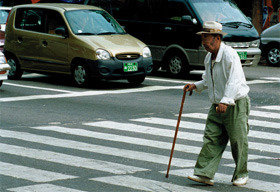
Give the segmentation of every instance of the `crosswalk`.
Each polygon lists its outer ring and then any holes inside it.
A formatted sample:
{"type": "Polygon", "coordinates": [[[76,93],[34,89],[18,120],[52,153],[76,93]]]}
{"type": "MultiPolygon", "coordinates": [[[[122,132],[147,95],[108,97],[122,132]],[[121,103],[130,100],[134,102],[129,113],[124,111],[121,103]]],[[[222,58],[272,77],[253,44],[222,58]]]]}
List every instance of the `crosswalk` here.
{"type": "MultiPolygon", "coordinates": [[[[165,178],[175,128],[177,121],[177,116],[167,119],[154,116],[119,121],[102,120],[91,122],[82,122],[70,126],[58,124],[54,125],[45,125],[33,127],[21,127],[13,129],[0,129],[0,172],[1,190],[6,191],[23,192],[27,191],[46,192],[52,191],[59,192],[110,191],[155,191],[159,192],[172,191],[218,191],[220,185],[226,185],[232,187],[232,191],[237,189],[229,183],[235,166],[231,156],[230,147],[226,149],[221,162],[221,168],[215,176],[215,184],[214,188],[195,185],[186,180],[186,176],[192,173],[198,154],[201,148],[204,125],[207,114],[201,113],[183,113],[171,168],[169,180],[165,178]]],[[[249,159],[248,168],[250,172],[250,179],[248,185],[238,188],[244,191],[280,191],[280,165],[279,161],[280,151],[280,106],[263,106],[253,108],[249,121],[251,128],[249,135],[249,159]]]]}

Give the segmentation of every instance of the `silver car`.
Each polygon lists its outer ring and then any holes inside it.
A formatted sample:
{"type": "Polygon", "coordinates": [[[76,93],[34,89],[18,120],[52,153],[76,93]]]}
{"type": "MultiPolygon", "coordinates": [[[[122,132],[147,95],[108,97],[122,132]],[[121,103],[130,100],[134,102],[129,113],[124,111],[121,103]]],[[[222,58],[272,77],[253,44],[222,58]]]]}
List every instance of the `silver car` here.
{"type": "Polygon", "coordinates": [[[268,64],[276,66],[279,66],[280,64],[280,23],[277,24],[263,31],[261,35],[261,46],[262,54],[265,58],[268,64]]]}
{"type": "Polygon", "coordinates": [[[0,87],[1,87],[3,83],[4,82],[2,81],[7,79],[8,71],[9,69],[10,71],[10,65],[8,65],[5,57],[3,53],[1,51],[0,54],[0,87]]]}

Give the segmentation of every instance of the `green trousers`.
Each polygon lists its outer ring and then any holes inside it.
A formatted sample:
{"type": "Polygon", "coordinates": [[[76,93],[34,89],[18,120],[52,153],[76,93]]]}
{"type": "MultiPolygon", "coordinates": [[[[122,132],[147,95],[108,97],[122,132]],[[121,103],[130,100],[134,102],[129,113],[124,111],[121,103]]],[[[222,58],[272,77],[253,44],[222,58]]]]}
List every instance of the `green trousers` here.
{"type": "Polygon", "coordinates": [[[228,106],[226,112],[222,114],[221,113],[217,113],[215,109],[217,105],[213,104],[211,107],[207,117],[206,126],[203,139],[204,143],[200,153],[197,160],[194,171],[194,175],[200,176],[204,176],[213,179],[216,172],[223,153],[227,145],[228,141],[230,141],[231,149],[233,158],[235,162],[236,166],[232,179],[232,181],[241,177],[247,176],[248,174],[247,166],[248,156],[248,140],[247,135],[249,131],[248,119],[250,108],[250,100],[248,96],[237,101],[235,106],[228,106]]]}

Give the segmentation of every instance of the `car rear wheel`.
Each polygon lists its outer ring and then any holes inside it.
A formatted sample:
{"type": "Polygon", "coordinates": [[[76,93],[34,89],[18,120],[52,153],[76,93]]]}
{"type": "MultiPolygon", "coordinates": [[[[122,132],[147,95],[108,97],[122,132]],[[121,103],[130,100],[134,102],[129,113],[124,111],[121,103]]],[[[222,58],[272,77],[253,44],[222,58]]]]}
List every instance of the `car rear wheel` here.
{"type": "Polygon", "coordinates": [[[142,76],[132,76],[127,78],[127,81],[131,84],[136,85],[140,85],[145,80],[145,76],[141,75],[142,76]]]}
{"type": "Polygon", "coordinates": [[[75,66],[72,74],[74,82],[78,87],[83,87],[88,86],[89,82],[89,74],[88,70],[86,66],[82,64],[76,64],[75,66]]]}
{"type": "Polygon", "coordinates": [[[168,71],[170,75],[178,77],[182,77],[187,78],[189,75],[189,66],[186,57],[183,53],[177,52],[172,52],[167,55],[166,60],[165,59],[166,65],[167,71],[168,71]]]}
{"type": "Polygon", "coordinates": [[[0,80],[0,88],[2,86],[3,82],[3,80],[0,80]]]}
{"type": "Polygon", "coordinates": [[[280,65],[280,44],[277,45],[273,45],[269,46],[269,48],[267,50],[265,57],[266,57],[266,61],[267,61],[269,65],[275,65],[273,66],[280,65]]]}
{"type": "Polygon", "coordinates": [[[7,63],[10,65],[11,69],[9,71],[8,75],[8,79],[13,80],[20,79],[22,77],[23,71],[22,71],[19,63],[18,60],[13,57],[10,58],[9,57],[7,63]]]}

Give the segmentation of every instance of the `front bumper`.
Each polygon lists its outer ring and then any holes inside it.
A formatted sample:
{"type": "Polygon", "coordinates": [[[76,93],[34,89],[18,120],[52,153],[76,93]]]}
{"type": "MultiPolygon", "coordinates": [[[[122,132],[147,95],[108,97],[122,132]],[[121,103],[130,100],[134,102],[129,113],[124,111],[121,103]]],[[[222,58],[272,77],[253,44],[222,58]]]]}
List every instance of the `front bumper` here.
{"type": "Polygon", "coordinates": [[[152,57],[147,58],[143,58],[141,55],[139,58],[131,60],[119,60],[116,58],[112,58],[109,60],[99,60],[93,61],[91,60],[87,63],[89,63],[90,75],[93,77],[97,77],[103,79],[126,79],[127,77],[136,76],[145,76],[151,73],[153,66],[152,57]],[[124,72],[123,65],[125,63],[135,63],[137,62],[138,64],[138,70],[134,72],[124,72]]]}
{"type": "Polygon", "coordinates": [[[10,65],[6,64],[0,64],[0,80],[6,80],[7,78],[8,73],[9,71],[7,70],[10,70],[10,65]]]}
{"type": "Polygon", "coordinates": [[[233,48],[238,52],[247,52],[247,59],[241,60],[242,67],[243,66],[257,66],[260,60],[261,56],[261,50],[258,48],[233,48]]]}

